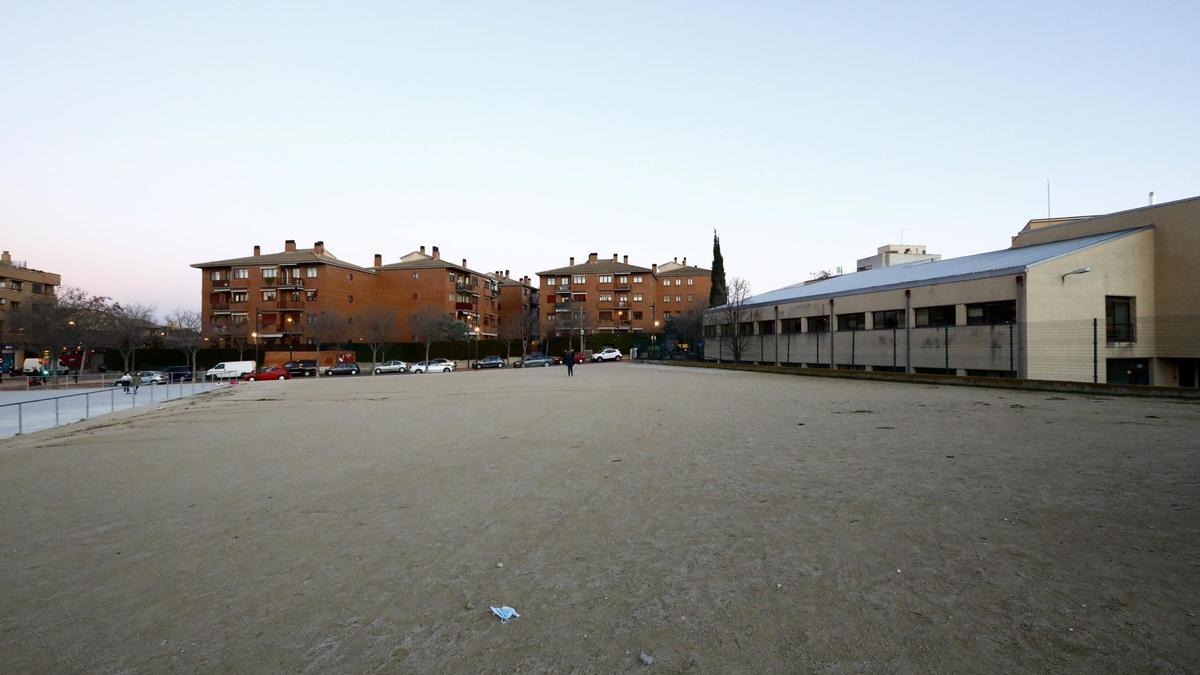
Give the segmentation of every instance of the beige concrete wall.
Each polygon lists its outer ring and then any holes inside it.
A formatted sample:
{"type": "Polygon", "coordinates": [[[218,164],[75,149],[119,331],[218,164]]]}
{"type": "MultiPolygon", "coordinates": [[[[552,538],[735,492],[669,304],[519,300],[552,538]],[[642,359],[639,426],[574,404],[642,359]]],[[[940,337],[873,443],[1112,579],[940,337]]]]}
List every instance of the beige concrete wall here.
{"type": "Polygon", "coordinates": [[[1093,374],[1093,319],[1098,320],[1098,380],[1105,382],[1106,358],[1142,358],[1156,355],[1154,318],[1157,313],[1155,274],[1157,230],[1148,229],[1137,233],[1036,265],[1028,271],[1026,283],[1028,288],[1027,329],[1029,338],[1027,352],[1029,377],[1039,379],[1091,381],[1093,374]],[[1105,297],[1110,295],[1135,297],[1137,341],[1130,343],[1107,343],[1105,332],[1105,297]],[[1085,267],[1092,272],[1062,276],[1067,273],[1085,267]]]}
{"type": "Polygon", "coordinates": [[[1154,226],[1156,243],[1154,256],[1156,311],[1159,316],[1200,316],[1200,294],[1194,291],[1200,284],[1200,276],[1196,262],[1200,254],[1200,197],[1085,219],[1072,221],[1019,233],[1013,240],[1013,246],[1024,246],[1143,226],[1154,226]]]}

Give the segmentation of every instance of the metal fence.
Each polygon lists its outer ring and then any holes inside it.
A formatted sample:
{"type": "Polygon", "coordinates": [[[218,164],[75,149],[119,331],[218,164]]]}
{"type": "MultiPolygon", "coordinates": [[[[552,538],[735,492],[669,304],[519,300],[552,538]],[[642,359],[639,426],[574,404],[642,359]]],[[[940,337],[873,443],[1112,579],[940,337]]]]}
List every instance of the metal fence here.
{"type": "Polygon", "coordinates": [[[1200,387],[1200,316],[1142,316],[1131,322],[1117,324],[1100,317],[1090,319],[985,325],[964,325],[822,332],[761,333],[745,336],[739,359],[734,356],[734,337],[710,337],[704,353],[707,359],[825,368],[837,368],[1110,383],[1200,387]]]}
{"type": "MultiPolygon", "coordinates": [[[[174,400],[191,395],[229,386],[229,382],[183,382],[173,384],[143,385],[126,393],[121,385],[73,393],[65,393],[0,403],[0,438],[46,429],[122,410],[174,400]]],[[[25,392],[0,392],[8,397],[29,395],[25,392]]]]}

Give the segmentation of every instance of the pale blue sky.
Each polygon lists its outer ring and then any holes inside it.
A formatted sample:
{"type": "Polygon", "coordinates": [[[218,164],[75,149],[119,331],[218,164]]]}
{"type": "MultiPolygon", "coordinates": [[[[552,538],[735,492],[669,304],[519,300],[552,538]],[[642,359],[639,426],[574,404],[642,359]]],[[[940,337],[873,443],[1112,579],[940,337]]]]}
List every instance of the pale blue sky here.
{"type": "Polygon", "coordinates": [[[389,261],[425,243],[480,270],[509,269],[517,276],[564,264],[569,256],[620,253],[645,266],[679,255],[708,266],[713,228],[720,229],[728,274],[747,277],[758,292],[806,279],[817,269],[845,266],[903,237],[949,257],[1003,247],[1027,219],[1046,215],[1045,180],[1053,180],[1053,214],[1101,213],[1144,205],[1150,189],[1163,201],[1200,194],[1200,5],[1191,2],[995,3],[623,3],[98,3],[8,2],[0,29],[0,245],[37,267],[62,273],[66,284],[169,310],[199,305],[199,275],[187,263],[248,253],[255,242],[273,252],[289,237],[306,246],[321,238],[335,255],[366,266],[377,251],[389,261]]]}

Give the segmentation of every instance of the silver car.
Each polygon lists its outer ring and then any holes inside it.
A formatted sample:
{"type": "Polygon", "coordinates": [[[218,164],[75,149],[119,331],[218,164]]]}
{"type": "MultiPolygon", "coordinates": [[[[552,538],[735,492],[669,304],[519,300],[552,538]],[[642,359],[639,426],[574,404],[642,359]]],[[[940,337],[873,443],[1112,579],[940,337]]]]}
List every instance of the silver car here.
{"type": "Polygon", "coordinates": [[[375,367],[373,372],[376,374],[391,373],[407,373],[409,370],[409,364],[400,360],[390,360],[379,364],[375,367]]]}
{"type": "Polygon", "coordinates": [[[436,372],[449,373],[454,371],[456,367],[456,362],[443,358],[439,358],[428,361],[422,361],[412,365],[411,369],[413,373],[419,373],[436,372]]]}

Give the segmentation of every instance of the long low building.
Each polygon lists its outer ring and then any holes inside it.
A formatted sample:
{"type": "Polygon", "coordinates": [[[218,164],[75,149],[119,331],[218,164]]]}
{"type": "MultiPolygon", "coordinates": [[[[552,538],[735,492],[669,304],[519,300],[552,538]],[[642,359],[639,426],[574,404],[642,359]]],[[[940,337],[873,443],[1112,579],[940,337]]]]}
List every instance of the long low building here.
{"type": "Polygon", "coordinates": [[[742,305],[711,309],[705,316],[705,356],[709,359],[824,367],[1195,387],[1200,386],[1200,283],[1196,262],[1200,256],[1200,201],[1198,197],[1105,215],[1030,221],[1014,238],[1010,249],[944,260],[908,263],[793,285],[748,298],[742,305]]]}

